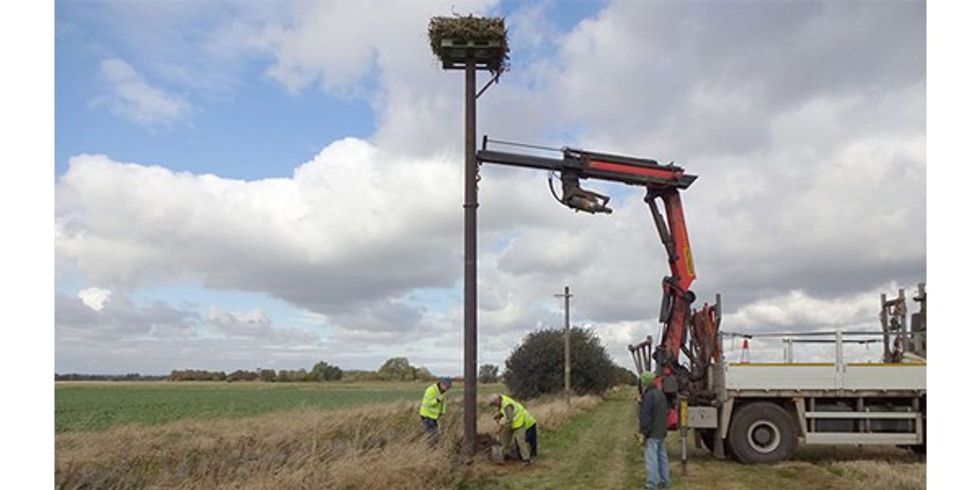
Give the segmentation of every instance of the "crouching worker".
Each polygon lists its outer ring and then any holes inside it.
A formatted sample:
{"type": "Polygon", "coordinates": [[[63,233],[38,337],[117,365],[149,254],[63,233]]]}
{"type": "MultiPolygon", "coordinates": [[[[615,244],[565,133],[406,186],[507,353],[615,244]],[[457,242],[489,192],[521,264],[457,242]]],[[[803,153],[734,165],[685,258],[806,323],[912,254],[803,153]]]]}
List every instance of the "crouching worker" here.
{"type": "Polygon", "coordinates": [[[425,391],[420,405],[419,412],[425,433],[430,443],[434,444],[438,442],[439,438],[438,420],[445,412],[445,402],[444,395],[452,385],[451,378],[441,378],[438,382],[429,386],[425,391]]]}
{"type": "Polygon", "coordinates": [[[512,444],[516,443],[522,462],[526,465],[531,463],[533,458],[537,456],[537,445],[536,422],[532,415],[518,402],[505,395],[496,394],[491,397],[489,404],[499,410],[494,416],[500,430],[502,446],[505,454],[510,452],[512,444]]]}

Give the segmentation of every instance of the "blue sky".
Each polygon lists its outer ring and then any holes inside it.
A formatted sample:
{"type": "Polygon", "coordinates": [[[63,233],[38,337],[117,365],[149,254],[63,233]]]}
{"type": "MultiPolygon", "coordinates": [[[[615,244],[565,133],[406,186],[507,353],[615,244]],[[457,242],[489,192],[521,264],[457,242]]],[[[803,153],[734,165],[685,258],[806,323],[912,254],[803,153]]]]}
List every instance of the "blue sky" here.
{"type": "MultiPolygon", "coordinates": [[[[56,83],[56,146],[57,174],[63,173],[71,156],[80,153],[105,153],[123,161],[166,164],[169,168],[246,179],[289,175],[295,165],[309,159],[323,147],[323,143],[347,136],[367,137],[374,128],[373,113],[366,99],[338,97],[313,89],[293,94],[263,75],[264,59],[247,60],[215,68],[229,78],[218,87],[202,91],[186,84],[157,79],[153,83],[162,90],[184,95],[194,107],[193,114],[169,125],[156,124],[140,125],[121,117],[102,107],[93,107],[93,101],[105,92],[106,84],[99,77],[100,61],[115,58],[128,59],[137,71],[151,70],[155,65],[176,59],[200,57],[199,48],[183,38],[202,36],[227,13],[223,9],[188,19],[175,20],[173,26],[148,41],[129,35],[138,27],[125,22],[125,15],[106,6],[104,2],[57,2],[56,83]],[[161,45],[174,45],[173,50],[157,49],[161,45]]],[[[152,10],[155,4],[147,4],[142,9],[152,10]]]]}
{"type": "MultiPolygon", "coordinates": [[[[257,56],[215,68],[225,72],[220,87],[201,91],[192,86],[160,79],[152,80],[159,89],[184,95],[194,107],[193,115],[169,125],[137,125],[103,108],[92,107],[94,100],[105,92],[105,84],[99,77],[99,62],[109,58],[125,58],[136,69],[148,75],[155,65],[202,56],[194,41],[204,38],[234,11],[234,3],[201,8],[201,15],[176,15],[172,25],[150,36],[131,35],[141,27],[125,21],[129,14],[134,21],[143,19],[160,4],[143,5],[123,2],[78,2],[56,1],[56,174],[64,173],[70,156],[81,153],[104,153],[122,161],[165,164],[169,168],[241,179],[289,176],[294,166],[313,157],[327,142],[350,136],[366,139],[377,127],[370,101],[354,95],[341,96],[308,87],[294,94],[263,74],[269,60],[257,56]]],[[[595,15],[606,2],[594,1],[572,1],[559,4],[544,2],[557,28],[568,31],[583,19],[595,15]]],[[[506,15],[521,6],[521,2],[502,2],[492,13],[506,15]]],[[[521,48],[515,48],[515,70],[525,63],[521,48]]],[[[368,91],[376,82],[376,73],[361,82],[368,91]]],[[[534,54],[547,57],[547,48],[534,54]]]]}
{"type": "MultiPolygon", "coordinates": [[[[726,293],[730,323],[744,330],[824,327],[874,322],[878,293],[925,279],[925,4],[602,2],[468,2],[390,2],[386,11],[351,2],[55,2],[56,371],[161,372],[176,368],[308,367],[322,358],[349,368],[374,368],[397,351],[441,374],[460,373],[461,207],[461,73],[442,71],[428,50],[424,29],[430,15],[471,12],[507,17],[513,69],[480,100],[478,132],[501,138],[555,146],[576,146],[676,162],[701,177],[685,196],[702,297],[726,293]],[[850,250],[840,235],[864,245],[850,250]]],[[[568,283],[576,293],[572,318],[595,329],[617,361],[630,365],[623,346],[652,333],[665,263],[640,190],[586,182],[613,196],[614,215],[598,218],[566,212],[548,194],[546,177],[512,169],[483,168],[480,214],[481,362],[501,363],[523,334],[562,320],[554,294],[568,283]]]]}

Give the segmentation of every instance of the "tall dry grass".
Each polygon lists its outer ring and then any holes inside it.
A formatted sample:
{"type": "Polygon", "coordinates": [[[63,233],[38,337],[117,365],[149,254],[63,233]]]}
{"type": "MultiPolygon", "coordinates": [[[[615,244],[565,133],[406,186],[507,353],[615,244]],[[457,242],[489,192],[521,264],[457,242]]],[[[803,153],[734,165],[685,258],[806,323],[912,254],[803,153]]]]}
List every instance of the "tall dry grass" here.
{"type": "MultiPolygon", "coordinates": [[[[299,409],[246,418],[181,421],[159,426],[128,425],[94,433],[63,433],[56,436],[56,485],[61,489],[200,488],[245,488],[249,489],[284,488],[405,488],[441,488],[455,486],[462,477],[457,454],[461,436],[461,405],[454,403],[440,423],[443,435],[439,444],[433,447],[423,440],[415,402],[397,402],[336,410],[299,409]]],[[[574,397],[572,407],[566,407],[563,398],[554,398],[532,401],[526,405],[543,428],[555,428],[569,421],[579,412],[602,402],[598,396],[574,397]]],[[[494,427],[490,407],[481,406],[477,432],[492,434],[494,427]]]]}

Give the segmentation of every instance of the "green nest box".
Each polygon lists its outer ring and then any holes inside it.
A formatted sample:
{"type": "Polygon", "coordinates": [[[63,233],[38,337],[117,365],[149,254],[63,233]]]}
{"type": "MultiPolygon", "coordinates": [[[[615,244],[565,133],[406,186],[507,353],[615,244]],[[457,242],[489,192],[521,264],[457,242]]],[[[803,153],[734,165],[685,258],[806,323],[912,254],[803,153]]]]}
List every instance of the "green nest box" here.
{"type": "Polygon", "coordinates": [[[428,32],[430,44],[433,54],[441,61],[444,69],[464,69],[468,62],[473,62],[477,69],[499,72],[507,69],[508,57],[507,33],[503,16],[487,18],[468,16],[457,16],[455,17],[434,17],[430,19],[428,32]]]}
{"type": "Polygon", "coordinates": [[[441,39],[439,56],[444,69],[464,69],[468,60],[474,60],[477,69],[484,69],[498,72],[505,61],[506,56],[505,49],[500,41],[470,41],[462,39],[441,39]]]}

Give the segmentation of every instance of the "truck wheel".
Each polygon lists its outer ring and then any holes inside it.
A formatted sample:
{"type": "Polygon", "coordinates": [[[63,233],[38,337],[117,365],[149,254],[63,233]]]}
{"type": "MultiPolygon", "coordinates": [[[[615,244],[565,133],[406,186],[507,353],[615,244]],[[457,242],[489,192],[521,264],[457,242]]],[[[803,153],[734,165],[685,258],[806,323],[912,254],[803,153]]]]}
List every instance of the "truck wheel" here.
{"type": "Polygon", "coordinates": [[[797,429],[789,413],[778,405],[767,402],[756,402],[740,407],[733,417],[728,437],[729,449],[736,460],[745,464],[777,462],[791,457],[797,446],[797,429]]]}

